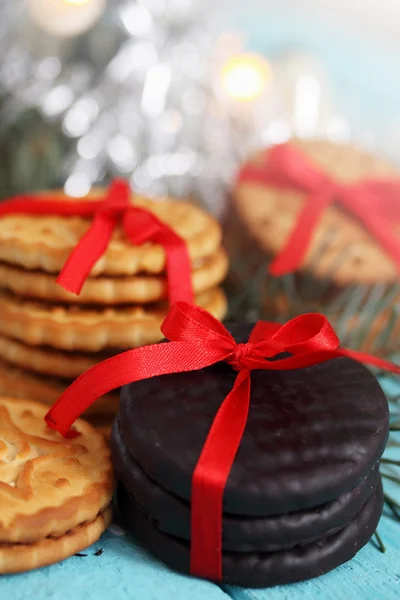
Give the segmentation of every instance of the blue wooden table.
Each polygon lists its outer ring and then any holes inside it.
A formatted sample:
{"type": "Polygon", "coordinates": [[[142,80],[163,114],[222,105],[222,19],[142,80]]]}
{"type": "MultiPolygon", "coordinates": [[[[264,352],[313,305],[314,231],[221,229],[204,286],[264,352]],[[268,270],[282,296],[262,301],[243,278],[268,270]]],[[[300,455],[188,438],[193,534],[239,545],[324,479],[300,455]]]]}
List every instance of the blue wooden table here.
{"type": "MultiPolygon", "coordinates": [[[[381,553],[372,541],[352,561],[329,574],[308,582],[264,590],[250,590],[216,585],[174,573],[125,536],[120,529],[113,527],[91,548],[86,551],[87,557],[73,557],[61,563],[26,574],[0,577],[0,600],[230,600],[313,600],[317,598],[324,600],[400,600],[400,525],[388,516],[384,516],[379,526],[379,531],[387,547],[386,555],[381,553]],[[104,552],[99,556],[94,555],[101,547],[104,552]]],[[[380,120],[385,117],[392,127],[395,117],[397,122],[400,96],[400,81],[398,69],[394,72],[383,50],[380,55],[377,49],[358,43],[350,37],[341,44],[328,44],[323,29],[310,26],[308,13],[303,19],[273,18],[270,14],[263,19],[245,18],[241,11],[236,21],[249,32],[249,47],[269,55],[284,49],[289,42],[319,55],[329,69],[329,74],[341,91],[348,89],[362,91],[363,102],[360,108],[369,114],[363,114],[363,122],[379,122],[381,132],[385,124],[380,120]]],[[[400,492],[397,496],[400,503],[400,492]]]]}
{"type": "Polygon", "coordinates": [[[210,583],[174,573],[125,536],[117,527],[106,533],[97,544],[85,551],[87,557],[73,557],[61,563],[25,574],[0,577],[0,600],[228,600],[228,596],[236,600],[313,600],[317,598],[328,600],[398,600],[400,596],[400,525],[388,516],[384,516],[380,524],[379,531],[387,547],[385,555],[380,552],[372,541],[351,561],[337,570],[317,579],[303,583],[263,590],[250,590],[226,586],[220,587],[210,583]],[[93,554],[101,548],[103,552],[99,557],[93,554]]]}
{"type": "MultiPolygon", "coordinates": [[[[88,556],[71,558],[61,563],[26,574],[0,577],[0,600],[229,600],[228,596],[235,600],[313,600],[317,598],[324,600],[400,600],[400,525],[386,510],[378,529],[386,547],[386,553],[382,554],[374,541],[370,542],[353,560],[325,576],[303,583],[263,590],[251,590],[227,586],[221,586],[172,572],[129,538],[120,527],[112,525],[98,543],[84,552],[88,556]],[[100,548],[104,552],[98,556],[94,555],[100,548]]],[[[400,458],[400,433],[390,436],[398,445],[387,449],[386,456],[400,458]]],[[[387,490],[400,503],[400,488],[392,487],[387,490]]],[[[392,382],[381,382],[390,394],[397,393],[392,382]]],[[[393,406],[393,411],[398,411],[398,406],[393,406]]]]}

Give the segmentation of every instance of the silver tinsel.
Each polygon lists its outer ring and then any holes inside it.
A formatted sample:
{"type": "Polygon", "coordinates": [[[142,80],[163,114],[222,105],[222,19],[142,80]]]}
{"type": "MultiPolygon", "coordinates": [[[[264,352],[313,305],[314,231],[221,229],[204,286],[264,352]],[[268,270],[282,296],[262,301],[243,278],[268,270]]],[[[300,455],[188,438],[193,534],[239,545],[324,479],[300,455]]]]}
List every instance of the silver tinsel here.
{"type": "MultiPolygon", "coordinates": [[[[348,136],[347,124],[336,117],[331,103],[328,82],[314,60],[300,52],[284,56],[270,64],[272,72],[263,92],[251,101],[241,102],[228,94],[222,85],[221,68],[230,59],[243,53],[243,42],[235,33],[222,33],[210,0],[110,0],[101,20],[87,34],[66,38],[51,36],[40,29],[29,14],[29,3],[69,3],[73,0],[0,0],[0,153],[5,149],[12,161],[0,161],[0,183],[7,178],[8,187],[0,186],[0,195],[58,185],[71,195],[83,195],[95,184],[104,182],[117,175],[127,177],[136,191],[154,195],[194,195],[217,216],[226,204],[226,192],[238,164],[257,146],[286,140],[292,133],[303,136],[320,134],[335,138],[348,136]]],[[[238,84],[246,86],[246,78],[238,84]]]]}
{"type": "Polygon", "coordinates": [[[218,66],[229,52],[229,40],[219,41],[209,10],[200,0],[131,0],[110,3],[101,21],[86,35],[68,39],[53,37],[40,30],[29,17],[23,1],[0,2],[0,86],[2,95],[0,139],[29,108],[37,112],[38,130],[44,124],[57,125],[60,135],[69,141],[57,178],[70,195],[83,195],[95,184],[115,175],[127,176],[135,189],[153,195],[198,193],[217,211],[222,188],[229,179],[236,162],[230,147],[230,119],[218,96],[216,82],[218,66]]]}

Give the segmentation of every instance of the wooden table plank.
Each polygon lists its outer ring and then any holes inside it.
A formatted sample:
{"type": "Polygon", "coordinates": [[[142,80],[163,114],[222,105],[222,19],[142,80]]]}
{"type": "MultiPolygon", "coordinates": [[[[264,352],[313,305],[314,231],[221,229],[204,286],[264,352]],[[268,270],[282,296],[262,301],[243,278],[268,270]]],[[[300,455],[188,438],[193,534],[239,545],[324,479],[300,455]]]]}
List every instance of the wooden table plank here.
{"type": "Polygon", "coordinates": [[[187,576],[176,574],[160,563],[126,537],[114,535],[107,531],[98,543],[85,551],[86,557],[72,557],[63,562],[32,572],[0,577],[0,600],[6,600],[221,600],[229,600],[229,596],[216,585],[187,576]],[[103,547],[103,553],[96,557],[93,553],[103,547]]]}

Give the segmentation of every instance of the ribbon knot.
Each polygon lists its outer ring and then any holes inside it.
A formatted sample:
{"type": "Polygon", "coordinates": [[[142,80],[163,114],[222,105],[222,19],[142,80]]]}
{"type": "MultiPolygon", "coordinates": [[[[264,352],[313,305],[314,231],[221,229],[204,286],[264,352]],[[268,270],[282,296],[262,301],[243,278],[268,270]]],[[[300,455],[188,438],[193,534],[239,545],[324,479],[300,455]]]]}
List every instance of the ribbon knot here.
{"type": "Polygon", "coordinates": [[[121,220],[129,208],[129,204],[130,192],[129,188],[123,180],[115,180],[109,188],[106,197],[99,206],[98,210],[98,214],[100,214],[107,218],[107,217],[121,220]]]}
{"type": "Polygon", "coordinates": [[[57,279],[57,283],[71,293],[79,294],[86,280],[97,262],[107,250],[117,224],[121,225],[128,240],[135,245],[151,242],[162,245],[166,254],[166,268],[168,288],[168,297],[171,302],[182,300],[192,303],[194,299],[192,286],[190,257],[184,240],[165,223],[160,220],[150,211],[130,202],[131,190],[126,181],[117,179],[110,186],[104,199],[98,200],[68,202],[48,196],[42,199],[37,196],[22,196],[0,203],[0,216],[17,214],[72,217],[77,216],[93,219],[91,225],[70,254],[57,279]]]}
{"type": "Polygon", "coordinates": [[[250,341],[246,343],[241,343],[237,344],[233,354],[231,357],[227,358],[227,362],[231,365],[234,370],[239,371],[242,369],[249,369],[253,368],[251,361],[247,360],[252,355],[253,351],[253,345],[250,341]]]}
{"type": "Polygon", "coordinates": [[[269,270],[272,275],[278,276],[293,272],[301,266],[311,243],[312,237],[325,209],[335,201],[356,218],[392,259],[399,272],[400,270],[400,240],[393,227],[400,226],[400,179],[368,180],[347,184],[335,180],[322,171],[298,150],[290,144],[282,144],[267,150],[262,164],[246,163],[239,173],[238,182],[258,183],[266,186],[297,190],[306,194],[306,199],[292,230],[282,248],[270,265],[269,270]]]}

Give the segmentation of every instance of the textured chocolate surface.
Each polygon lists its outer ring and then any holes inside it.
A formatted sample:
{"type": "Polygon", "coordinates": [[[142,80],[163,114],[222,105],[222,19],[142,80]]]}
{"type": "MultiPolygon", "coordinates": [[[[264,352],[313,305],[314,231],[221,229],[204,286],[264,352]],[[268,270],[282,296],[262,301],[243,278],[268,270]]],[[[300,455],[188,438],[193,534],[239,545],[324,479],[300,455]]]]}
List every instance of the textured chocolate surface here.
{"type": "MultiPolygon", "coordinates": [[[[383,503],[382,487],[380,483],[376,491],[348,526],[336,534],[309,545],[273,553],[223,553],[223,583],[248,587],[267,587],[295,582],[319,576],[350,560],[370,539],[374,532],[381,516],[383,503]]],[[[175,537],[160,532],[130,500],[122,486],[118,490],[118,507],[126,527],[139,542],[172,568],[185,573],[189,573],[190,561],[190,551],[189,544],[175,537]]]]}
{"type": "MultiPolygon", "coordinates": [[[[362,364],[346,359],[336,359],[326,363],[305,369],[290,371],[253,371],[251,375],[252,385],[251,402],[247,426],[225,489],[224,512],[235,514],[267,516],[311,508],[333,500],[357,486],[379,459],[384,449],[388,434],[388,404],[374,376],[362,364]]],[[[202,370],[153,378],[121,388],[120,420],[123,436],[130,453],[147,473],[164,488],[187,500],[190,496],[192,473],[212,422],[221,403],[232,388],[236,374],[228,364],[221,363],[202,370]]],[[[237,326],[231,330],[238,342],[247,341],[251,326],[237,326]]]]}
{"type": "MultiPolygon", "coordinates": [[[[338,499],[314,509],[268,517],[243,517],[224,514],[223,523],[223,548],[235,552],[270,552],[307,544],[316,541],[322,537],[332,535],[347,526],[364,505],[375,490],[380,479],[378,465],[369,474],[354,490],[344,494],[338,499]]],[[[111,443],[113,462],[116,478],[123,484],[132,500],[136,503],[143,514],[159,529],[163,532],[186,540],[190,540],[190,504],[162,488],[143,471],[140,466],[129,454],[122,439],[117,419],[113,427],[111,443]]]]}

